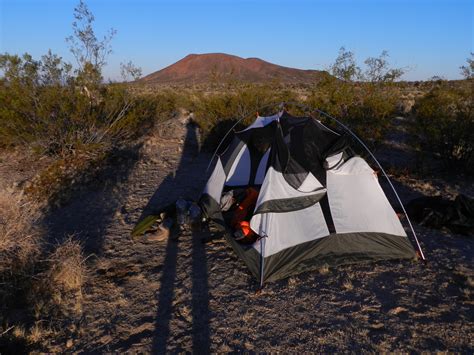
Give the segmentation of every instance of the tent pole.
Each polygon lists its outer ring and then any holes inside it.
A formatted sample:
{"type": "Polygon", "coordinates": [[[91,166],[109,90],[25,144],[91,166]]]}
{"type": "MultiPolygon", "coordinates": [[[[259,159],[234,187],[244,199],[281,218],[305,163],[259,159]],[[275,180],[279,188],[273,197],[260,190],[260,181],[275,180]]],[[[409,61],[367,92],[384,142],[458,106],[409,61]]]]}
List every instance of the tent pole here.
{"type": "Polygon", "coordinates": [[[206,169],[206,173],[208,171],[212,163],[215,156],[216,156],[219,149],[226,138],[235,127],[243,120],[250,116],[244,116],[235,123],[227,132],[224,136],[215,150],[212,156],[206,169]]]}
{"type": "MultiPolygon", "coordinates": [[[[281,102],[279,105],[280,108],[285,108],[288,104],[297,106],[301,108],[314,111],[334,121],[342,127],[354,137],[364,148],[368,152],[379,168],[388,182],[398,201],[407,219],[410,228],[417,245],[418,250],[422,259],[422,260],[426,260],[420,244],[413,226],[404,206],[397,192],[390,179],[381,165],[374,155],[371,151],[361,139],[344,124],[334,117],[319,109],[312,109],[311,107],[295,102],[281,102]]],[[[250,116],[251,115],[247,115],[238,120],[229,130],[223,138],[219,144],[210,160],[209,164],[206,170],[207,173],[217,152],[225,139],[229,134],[241,121],[250,116]]],[[[257,111],[273,106],[276,106],[276,104],[270,104],[260,107],[257,111]]],[[[261,272],[261,287],[263,284],[263,272],[261,272]]],[[[262,258],[261,267],[263,270],[263,260],[262,258]]]]}
{"type": "Polygon", "coordinates": [[[315,111],[333,120],[347,131],[365,148],[372,158],[374,160],[388,182],[396,197],[406,217],[411,230],[417,245],[417,247],[420,253],[422,260],[426,260],[426,259],[422,250],[415,231],[410,219],[400,198],[390,179],[381,165],[372,152],[360,138],[345,125],[337,119],[326,113],[316,108],[315,111]]]}
{"type": "Polygon", "coordinates": [[[425,256],[423,252],[415,231],[410,219],[400,198],[397,192],[390,179],[381,165],[374,155],[371,151],[361,139],[344,124],[334,117],[319,109],[312,109],[311,107],[295,102],[283,102],[279,105],[283,106],[288,104],[297,106],[301,108],[314,111],[334,121],[342,127],[348,132],[365,148],[372,158],[374,160],[388,182],[398,201],[407,219],[410,228],[414,238],[419,252],[422,260],[426,260],[425,256]]]}
{"type": "MultiPolygon", "coordinates": [[[[215,150],[212,156],[206,169],[206,173],[207,172],[212,164],[213,160],[217,154],[218,151],[221,146],[226,138],[235,127],[242,121],[247,118],[251,116],[253,114],[248,114],[248,115],[241,117],[227,132],[221,140],[219,144],[215,150]]],[[[271,103],[273,104],[269,104],[261,106],[256,110],[257,112],[267,108],[272,107],[276,105],[275,103],[271,103]]],[[[283,103],[279,104],[282,105],[282,104],[283,103]]]]}
{"type": "Polygon", "coordinates": [[[263,241],[265,237],[263,235],[260,239],[260,251],[261,255],[260,266],[260,291],[263,287],[264,281],[264,246],[263,241]]]}

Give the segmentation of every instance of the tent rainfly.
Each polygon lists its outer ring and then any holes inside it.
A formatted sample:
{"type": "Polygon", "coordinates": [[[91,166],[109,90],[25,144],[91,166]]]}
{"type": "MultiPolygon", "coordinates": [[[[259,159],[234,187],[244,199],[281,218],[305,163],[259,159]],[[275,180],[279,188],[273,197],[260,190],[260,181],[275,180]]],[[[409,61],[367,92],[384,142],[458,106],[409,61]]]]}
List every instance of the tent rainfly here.
{"type": "Polygon", "coordinates": [[[312,117],[295,117],[284,111],[270,117],[258,117],[248,128],[235,133],[230,143],[218,159],[199,201],[205,217],[219,224],[225,224],[220,205],[222,193],[240,187],[258,187],[259,194],[250,222],[250,227],[260,238],[252,245],[242,245],[226,232],[226,237],[236,253],[245,263],[250,271],[261,283],[278,280],[300,272],[318,268],[324,265],[334,266],[344,264],[393,259],[411,259],[417,256],[399,219],[380,186],[377,175],[363,158],[355,155],[346,136],[333,131],[312,117]]]}

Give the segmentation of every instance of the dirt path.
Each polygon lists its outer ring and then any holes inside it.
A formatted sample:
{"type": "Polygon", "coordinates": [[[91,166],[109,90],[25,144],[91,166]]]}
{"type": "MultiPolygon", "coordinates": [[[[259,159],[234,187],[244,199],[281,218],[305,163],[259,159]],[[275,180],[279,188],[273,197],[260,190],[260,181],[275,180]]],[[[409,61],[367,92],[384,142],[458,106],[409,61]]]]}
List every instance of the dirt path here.
{"type": "Polygon", "coordinates": [[[59,239],[72,232],[79,236],[97,256],[91,259],[91,274],[84,290],[83,316],[79,322],[65,326],[62,338],[51,339],[50,351],[64,351],[66,343],[72,346],[67,350],[91,352],[130,351],[148,352],[181,351],[217,352],[230,351],[332,352],[337,351],[395,351],[446,350],[472,353],[473,315],[473,239],[416,227],[429,260],[427,264],[406,261],[347,266],[307,273],[267,285],[262,294],[255,296],[256,282],[222,239],[205,245],[200,242],[202,235],[185,233],[177,240],[162,243],[130,240],[130,232],[144,210],[149,211],[174,201],[181,196],[197,197],[205,182],[209,154],[199,154],[195,128],[181,124],[179,120],[160,127],[161,135],[152,136],[136,155],[131,157],[118,171],[115,178],[97,183],[98,188],[80,193],[72,203],[48,216],[47,222],[54,238],[59,239]]]}

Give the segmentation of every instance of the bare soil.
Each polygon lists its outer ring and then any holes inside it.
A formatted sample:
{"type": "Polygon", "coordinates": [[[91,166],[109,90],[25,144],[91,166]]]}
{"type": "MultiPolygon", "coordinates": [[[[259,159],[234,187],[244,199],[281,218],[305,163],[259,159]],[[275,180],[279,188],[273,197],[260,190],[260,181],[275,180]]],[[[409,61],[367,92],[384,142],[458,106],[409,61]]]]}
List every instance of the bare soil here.
{"type": "MultiPolygon", "coordinates": [[[[44,351],[113,352],[227,352],[231,351],[280,352],[365,352],[398,351],[411,352],[432,351],[473,352],[474,316],[474,290],[473,238],[414,225],[428,261],[385,262],[344,266],[305,273],[277,282],[267,284],[261,293],[256,293],[258,284],[222,238],[203,245],[201,239],[208,236],[206,232],[182,233],[177,240],[170,239],[164,242],[148,242],[145,238],[131,239],[130,232],[142,215],[174,201],[179,197],[197,198],[209,174],[205,171],[210,158],[209,153],[200,153],[196,128],[178,119],[164,123],[146,140],[139,151],[87,189],[77,193],[69,204],[48,214],[45,218],[52,240],[59,240],[74,233],[84,242],[87,252],[94,255],[88,259],[90,275],[84,289],[83,316],[63,326],[44,339],[44,351]]],[[[404,201],[420,195],[441,193],[445,191],[472,193],[472,184],[457,185],[441,180],[435,181],[404,178],[396,181],[404,201]]]]}

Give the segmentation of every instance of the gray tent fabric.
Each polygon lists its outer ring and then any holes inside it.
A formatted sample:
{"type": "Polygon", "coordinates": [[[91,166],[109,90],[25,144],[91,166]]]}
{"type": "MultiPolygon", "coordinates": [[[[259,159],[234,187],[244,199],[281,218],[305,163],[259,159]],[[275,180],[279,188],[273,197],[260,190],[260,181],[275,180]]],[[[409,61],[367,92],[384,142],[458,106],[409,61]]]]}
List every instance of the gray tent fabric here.
{"type": "Polygon", "coordinates": [[[252,245],[243,245],[234,240],[230,234],[226,237],[236,253],[246,264],[252,274],[262,282],[273,281],[326,265],[335,266],[343,264],[393,259],[413,259],[416,254],[399,219],[380,186],[377,176],[365,160],[353,154],[346,138],[311,117],[294,117],[283,111],[275,115],[267,117],[258,117],[254,123],[242,131],[235,133],[233,139],[225,151],[219,155],[213,172],[201,196],[200,205],[206,217],[225,227],[224,219],[220,206],[221,197],[224,192],[237,187],[255,187],[259,189],[259,195],[250,222],[250,227],[260,238],[252,245]]]}

